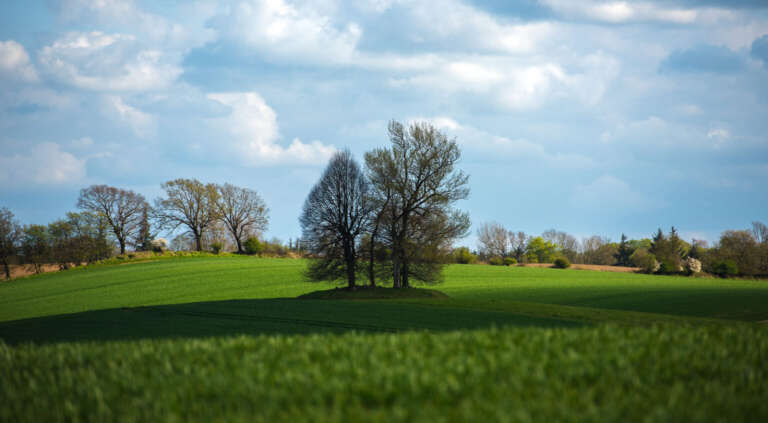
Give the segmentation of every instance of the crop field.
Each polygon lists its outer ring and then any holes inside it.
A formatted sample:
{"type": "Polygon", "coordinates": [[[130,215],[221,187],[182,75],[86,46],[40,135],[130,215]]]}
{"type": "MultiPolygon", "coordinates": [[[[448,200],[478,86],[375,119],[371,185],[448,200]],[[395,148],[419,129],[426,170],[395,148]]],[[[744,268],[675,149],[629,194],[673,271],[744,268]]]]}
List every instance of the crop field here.
{"type": "Polygon", "coordinates": [[[304,261],[233,256],[177,258],[90,267],[24,278],[0,285],[0,421],[361,421],[417,420],[422,421],[766,421],[768,415],[768,281],[672,277],[576,270],[469,265],[449,265],[443,283],[433,286],[448,297],[351,300],[296,299],[301,295],[333,286],[303,281],[304,261]]]}

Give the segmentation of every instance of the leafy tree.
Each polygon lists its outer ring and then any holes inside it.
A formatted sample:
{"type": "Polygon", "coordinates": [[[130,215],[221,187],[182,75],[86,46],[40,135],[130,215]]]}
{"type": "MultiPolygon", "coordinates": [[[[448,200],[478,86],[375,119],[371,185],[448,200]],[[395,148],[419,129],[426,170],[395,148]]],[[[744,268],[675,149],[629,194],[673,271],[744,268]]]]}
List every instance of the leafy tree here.
{"type": "Polygon", "coordinates": [[[138,231],[134,244],[137,251],[152,251],[153,247],[152,243],[154,236],[152,233],[149,218],[149,207],[147,204],[142,211],[142,213],[138,231]]]}
{"type": "MultiPolygon", "coordinates": [[[[713,264],[726,262],[735,264],[739,274],[747,276],[753,276],[761,274],[760,265],[761,261],[759,244],[758,244],[750,231],[744,230],[730,230],[722,232],[718,245],[711,250],[713,264]]],[[[730,274],[722,273],[715,269],[713,273],[729,276],[730,274]]],[[[713,271],[714,264],[709,268],[713,271]]],[[[727,268],[732,269],[730,265],[727,268]]]]}
{"type": "Polygon", "coordinates": [[[393,283],[394,287],[409,287],[409,277],[426,281],[438,281],[442,262],[450,252],[450,245],[454,239],[464,236],[469,228],[469,215],[452,208],[453,203],[469,196],[468,177],[455,167],[460,157],[459,145],[428,123],[413,123],[407,129],[400,123],[391,120],[388,130],[392,146],[388,149],[377,149],[366,154],[365,160],[373,188],[373,195],[383,207],[376,212],[381,218],[382,239],[391,251],[393,283]]]}
{"type": "Polygon", "coordinates": [[[104,185],[93,185],[87,188],[82,189],[77,203],[77,207],[88,212],[101,216],[108,222],[119,245],[121,254],[125,254],[127,242],[136,238],[141,227],[141,216],[148,206],[143,196],[132,191],[104,185]]]}
{"type": "Polygon", "coordinates": [[[317,184],[311,190],[305,202],[300,220],[304,239],[308,244],[309,249],[317,256],[308,266],[308,276],[314,280],[334,280],[345,278],[349,289],[355,289],[358,257],[358,237],[368,228],[372,205],[368,200],[370,184],[349,150],[344,150],[334,155],[317,184]]]}
{"type": "Polygon", "coordinates": [[[14,217],[13,213],[8,209],[4,207],[0,209],[0,261],[3,265],[6,278],[10,279],[10,259],[18,254],[19,246],[19,242],[22,236],[23,232],[21,225],[14,217]]]}
{"type": "Polygon", "coordinates": [[[618,248],[617,252],[614,256],[616,260],[616,265],[621,266],[632,266],[631,257],[635,249],[631,247],[627,240],[626,234],[622,233],[620,242],[618,248]]]}
{"type": "Polygon", "coordinates": [[[527,245],[526,256],[529,260],[541,263],[551,263],[557,257],[557,248],[554,243],[545,240],[541,237],[535,237],[530,240],[527,245]],[[536,260],[531,260],[532,257],[536,260]]]}
{"type": "Polygon", "coordinates": [[[195,248],[198,252],[203,250],[203,234],[215,222],[220,218],[217,205],[219,197],[218,188],[212,184],[204,184],[195,179],[185,179],[181,178],[165,182],[160,186],[166,191],[166,197],[155,199],[154,215],[160,227],[172,230],[182,226],[187,228],[195,243],[195,248]]]}
{"type": "Polygon", "coordinates": [[[46,226],[42,225],[32,224],[24,227],[21,243],[21,249],[25,262],[33,265],[35,273],[41,273],[43,264],[47,263],[50,259],[50,252],[49,235],[46,226]]]}
{"type": "Polygon", "coordinates": [[[219,197],[217,204],[219,215],[234,239],[238,253],[244,253],[243,243],[249,235],[254,235],[265,231],[268,224],[268,208],[263,200],[256,191],[250,189],[238,187],[230,184],[226,184],[217,186],[219,197]]]}

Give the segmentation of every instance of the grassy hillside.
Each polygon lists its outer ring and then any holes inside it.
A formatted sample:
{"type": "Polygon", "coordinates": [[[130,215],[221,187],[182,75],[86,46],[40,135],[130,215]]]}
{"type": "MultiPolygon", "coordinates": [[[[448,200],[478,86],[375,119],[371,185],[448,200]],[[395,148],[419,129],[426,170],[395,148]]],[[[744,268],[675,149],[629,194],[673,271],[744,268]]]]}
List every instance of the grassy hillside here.
{"type": "MultiPolygon", "coordinates": [[[[305,261],[240,257],[193,257],[94,267],[31,277],[0,285],[0,421],[156,421],[341,421],[462,421],[475,420],[506,421],[636,421],[765,421],[768,417],[768,327],[749,323],[768,319],[768,282],[665,277],[575,270],[454,265],[447,268],[445,283],[434,286],[449,297],[348,300],[296,299],[302,294],[329,289],[329,285],[303,282],[301,274],[305,261]]],[[[339,297],[325,293],[311,295],[315,298],[339,297]]]]}

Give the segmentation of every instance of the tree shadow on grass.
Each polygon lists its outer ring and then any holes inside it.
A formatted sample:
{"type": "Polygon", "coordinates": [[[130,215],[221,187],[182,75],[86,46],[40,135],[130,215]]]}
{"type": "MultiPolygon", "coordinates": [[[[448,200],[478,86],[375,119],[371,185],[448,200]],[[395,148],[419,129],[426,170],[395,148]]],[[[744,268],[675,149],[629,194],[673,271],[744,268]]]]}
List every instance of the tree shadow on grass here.
{"type": "Polygon", "coordinates": [[[234,335],[340,333],[349,331],[368,332],[395,332],[409,330],[443,331],[486,328],[491,326],[554,327],[566,327],[583,326],[583,322],[528,316],[506,312],[447,307],[433,307],[423,304],[413,304],[385,301],[337,301],[286,299],[248,299],[109,309],[4,322],[0,322],[0,339],[9,344],[34,343],[39,344],[64,342],[206,337],[234,335]]]}

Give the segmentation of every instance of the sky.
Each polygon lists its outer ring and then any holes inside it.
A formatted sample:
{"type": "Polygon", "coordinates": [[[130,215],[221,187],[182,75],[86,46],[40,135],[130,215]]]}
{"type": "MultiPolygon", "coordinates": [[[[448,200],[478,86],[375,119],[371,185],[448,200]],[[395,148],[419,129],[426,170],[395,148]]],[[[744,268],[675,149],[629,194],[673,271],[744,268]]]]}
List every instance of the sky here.
{"type": "Polygon", "coordinates": [[[492,221],[535,235],[553,227],[583,238],[595,234],[617,240],[622,232],[637,239],[674,225],[684,237],[715,241],[723,230],[747,228],[752,221],[768,221],[768,4],[763,1],[614,1],[522,0],[342,1],[238,0],[232,1],[116,0],[3,0],[0,4],[0,207],[7,207],[24,223],[47,223],[74,210],[80,188],[102,183],[133,190],[152,200],[162,195],[161,182],[177,178],[196,178],[204,182],[233,184],[257,190],[271,209],[267,238],[294,239],[301,234],[298,219],[305,198],[335,150],[349,148],[360,161],[367,150],[388,145],[387,121],[427,121],[455,139],[463,150],[458,167],[470,175],[470,197],[456,205],[471,214],[473,233],[457,243],[475,247],[477,226],[492,221]]]}

